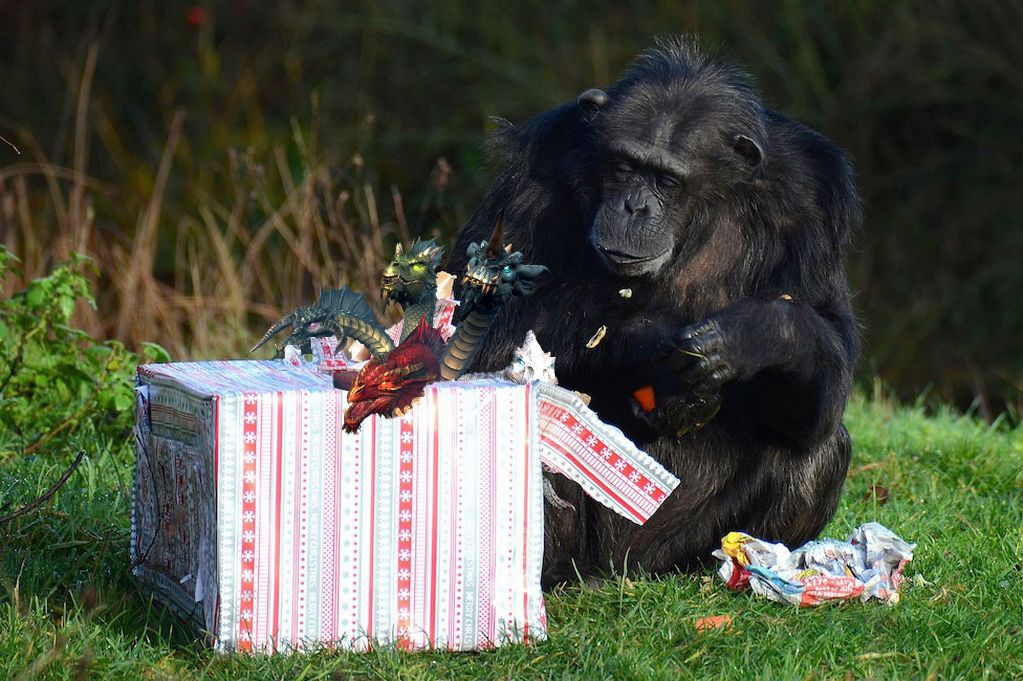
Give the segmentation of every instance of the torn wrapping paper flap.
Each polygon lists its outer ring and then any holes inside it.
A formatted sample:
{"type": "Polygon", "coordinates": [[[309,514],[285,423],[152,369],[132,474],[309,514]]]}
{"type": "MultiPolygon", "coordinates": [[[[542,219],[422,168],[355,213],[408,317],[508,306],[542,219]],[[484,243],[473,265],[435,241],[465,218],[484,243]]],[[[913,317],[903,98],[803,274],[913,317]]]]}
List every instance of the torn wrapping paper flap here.
{"type": "Polygon", "coordinates": [[[541,397],[539,410],[541,443],[544,448],[543,464],[545,468],[561,474],[576,482],[593,498],[636,524],[644,524],[679,483],[678,479],[651,457],[637,448],[621,430],[604,422],[573,392],[551,384],[536,382],[535,386],[541,397]]]}
{"type": "Polygon", "coordinates": [[[280,361],[234,361],[140,366],[136,485],[133,509],[132,555],[136,577],[209,633],[220,651],[287,651],[325,646],[364,650],[381,643],[406,648],[476,649],[546,637],[546,619],[540,583],[543,541],[542,462],[578,481],[590,492],[636,523],[647,519],[679,482],[567,392],[554,386],[493,380],[431,384],[417,407],[400,419],[369,418],[355,435],[340,430],[347,393],[332,388],[330,376],[308,365],[294,367],[280,361]]]}
{"type": "Polygon", "coordinates": [[[283,360],[288,364],[294,367],[309,365],[324,373],[331,374],[336,371],[355,370],[361,368],[362,363],[351,358],[343,349],[339,349],[336,336],[310,338],[309,342],[311,353],[311,360],[307,362],[299,347],[292,345],[285,346],[283,360]]]}
{"type": "Polygon", "coordinates": [[[904,541],[878,522],[871,522],[856,528],[847,542],[828,539],[812,541],[793,551],[782,545],[763,541],[740,532],[731,532],[722,539],[722,548],[712,554],[722,561],[718,573],[730,589],[743,590],[749,586],[757,594],[776,601],[803,606],[817,605],[824,602],[857,599],[864,601],[874,598],[893,604],[898,602],[903,569],[912,558],[916,545],[904,541]]]}

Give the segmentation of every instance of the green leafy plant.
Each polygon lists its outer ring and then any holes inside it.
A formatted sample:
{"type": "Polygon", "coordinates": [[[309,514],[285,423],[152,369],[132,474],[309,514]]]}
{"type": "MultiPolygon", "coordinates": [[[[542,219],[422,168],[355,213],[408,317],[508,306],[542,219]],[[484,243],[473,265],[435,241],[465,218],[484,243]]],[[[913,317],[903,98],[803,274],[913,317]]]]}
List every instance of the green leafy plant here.
{"type": "MultiPolygon", "coordinates": [[[[77,305],[94,305],[87,278],[93,265],[87,257],[74,254],[68,261],[58,265],[48,275],[32,280],[25,289],[0,302],[0,461],[15,454],[38,454],[45,446],[67,444],[78,437],[84,428],[93,436],[120,436],[131,423],[131,408],[134,403],[133,372],[138,361],[168,360],[166,351],[152,343],[144,347],[142,359],[118,341],[98,341],[71,323],[77,305]]],[[[0,282],[20,274],[18,260],[0,245],[0,282]]]]}

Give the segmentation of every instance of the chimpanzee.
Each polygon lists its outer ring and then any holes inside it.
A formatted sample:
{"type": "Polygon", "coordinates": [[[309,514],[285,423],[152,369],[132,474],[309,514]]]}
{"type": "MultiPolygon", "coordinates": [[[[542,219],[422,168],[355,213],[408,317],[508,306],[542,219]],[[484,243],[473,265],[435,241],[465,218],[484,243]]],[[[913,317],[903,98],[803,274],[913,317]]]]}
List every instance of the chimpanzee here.
{"type": "Polygon", "coordinates": [[[512,301],[494,326],[474,368],[491,371],[505,366],[529,329],[555,358],[561,384],[592,396],[591,406],[682,479],[680,486],[642,528],[590,501],[568,480],[553,475],[555,493],[568,503],[547,504],[544,586],[623,567],[660,573],[699,566],[730,529],[794,546],[815,537],[834,513],[852,450],[842,418],[850,392],[859,339],[843,263],[850,234],[862,218],[849,160],[835,144],[807,127],[765,107],[744,71],[718,58],[704,55],[693,40],[678,38],[643,53],[616,83],[497,133],[494,146],[505,162],[456,244],[448,271],[461,272],[468,243],[485,239],[504,210],[509,240],[531,262],[546,265],[552,274],[533,296],[512,301]],[[600,326],[607,332],[594,347],[600,326]]]}

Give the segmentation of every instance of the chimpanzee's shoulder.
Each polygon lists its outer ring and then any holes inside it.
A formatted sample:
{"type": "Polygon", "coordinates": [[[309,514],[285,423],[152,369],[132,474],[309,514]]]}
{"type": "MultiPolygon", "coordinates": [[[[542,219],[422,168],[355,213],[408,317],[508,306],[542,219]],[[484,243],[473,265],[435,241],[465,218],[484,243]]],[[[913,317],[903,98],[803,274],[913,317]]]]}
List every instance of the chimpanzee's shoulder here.
{"type": "Polygon", "coordinates": [[[833,236],[841,243],[862,221],[861,205],[855,182],[853,167],[845,151],[835,142],[806,125],[775,111],[765,110],[768,135],[768,163],[772,177],[791,186],[799,184],[813,193],[813,200],[834,232],[833,236]]]}
{"type": "Polygon", "coordinates": [[[559,106],[535,116],[518,126],[504,120],[502,127],[489,138],[488,145],[489,156],[500,162],[523,162],[535,165],[563,158],[568,154],[586,148],[591,140],[592,130],[585,120],[579,107],[574,101],[559,106]]]}

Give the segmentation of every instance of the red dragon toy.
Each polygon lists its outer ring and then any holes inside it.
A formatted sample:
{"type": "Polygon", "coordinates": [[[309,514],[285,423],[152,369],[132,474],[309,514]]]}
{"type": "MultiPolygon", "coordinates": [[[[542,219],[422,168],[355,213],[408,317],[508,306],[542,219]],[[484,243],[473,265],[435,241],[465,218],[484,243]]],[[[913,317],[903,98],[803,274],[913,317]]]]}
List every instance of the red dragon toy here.
{"type": "Polygon", "coordinates": [[[407,412],[423,393],[426,385],[440,379],[440,358],[445,349],[445,342],[439,331],[429,326],[427,319],[423,317],[413,333],[389,353],[372,357],[363,367],[349,387],[350,374],[346,376],[343,371],[334,374],[334,387],[348,390],[348,407],[345,412],[343,428],[347,432],[356,432],[363,421],[372,414],[399,416],[407,412]]]}

